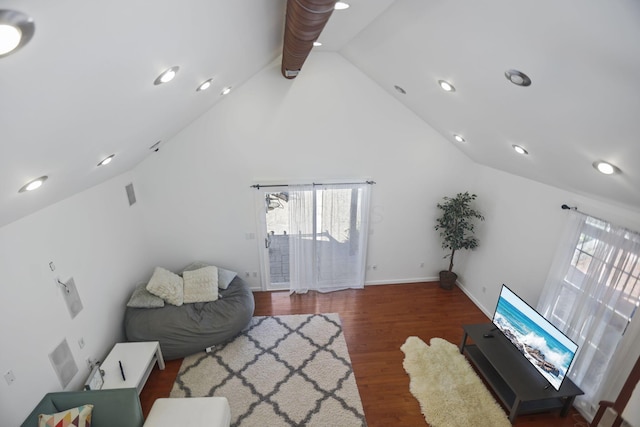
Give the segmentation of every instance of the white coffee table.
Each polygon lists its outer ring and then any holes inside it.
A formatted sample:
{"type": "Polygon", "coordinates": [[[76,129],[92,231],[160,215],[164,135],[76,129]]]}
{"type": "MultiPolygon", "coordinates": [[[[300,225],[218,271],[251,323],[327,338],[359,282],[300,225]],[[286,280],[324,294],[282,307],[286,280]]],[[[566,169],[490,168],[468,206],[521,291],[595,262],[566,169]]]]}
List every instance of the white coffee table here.
{"type": "Polygon", "coordinates": [[[139,394],[144,386],[156,362],[160,370],[165,370],[165,365],[159,344],[156,340],[156,342],[135,342],[117,343],[102,363],[101,368],[104,372],[104,383],[101,389],[130,388],[136,388],[139,394]],[[122,365],[122,370],[124,373],[124,379],[120,367],[120,362],[122,365]]]}

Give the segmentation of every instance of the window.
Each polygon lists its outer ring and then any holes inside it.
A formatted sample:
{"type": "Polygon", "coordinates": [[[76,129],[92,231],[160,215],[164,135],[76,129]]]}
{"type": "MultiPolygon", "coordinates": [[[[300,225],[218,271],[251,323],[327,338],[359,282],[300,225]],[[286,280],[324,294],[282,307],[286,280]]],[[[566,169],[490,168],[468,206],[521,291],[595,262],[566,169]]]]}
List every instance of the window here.
{"type": "Polygon", "coordinates": [[[576,213],[569,228],[550,272],[538,306],[539,311],[581,347],[568,376],[583,389],[586,394],[576,400],[576,405],[588,415],[593,414],[601,397],[604,382],[610,369],[610,363],[620,341],[640,304],[640,235],[626,229],[614,226],[604,221],[576,213]]]}

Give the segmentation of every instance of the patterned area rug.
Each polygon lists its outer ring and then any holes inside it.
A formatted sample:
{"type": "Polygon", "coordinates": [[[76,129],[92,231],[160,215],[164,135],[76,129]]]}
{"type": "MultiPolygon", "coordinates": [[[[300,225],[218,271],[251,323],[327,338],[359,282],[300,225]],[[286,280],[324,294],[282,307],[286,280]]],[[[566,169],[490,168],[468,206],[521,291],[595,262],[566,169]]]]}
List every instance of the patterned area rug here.
{"type": "Polygon", "coordinates": [[[458,347],[441,338],[432,338],[429,346],[417,337],[409,337],[400,349],[406,354],[403,365],[410,378],[410,390],[419,403],[427,423],[433,427],[512,427],[502,408],[495,400],[464,356],[459,351],[458,347]]]}
{"type": "Polygon", "coordinates": [[[254,317],[248,327],[231,342],[216,347],[209,353],[198,353],[184,359],[170,395],[176,397],[227,396],[231,408],[232,426],[250,427],[305,426],[327,426],[355,427],[367,426],[341,325],[339,315],[329,314],[254,317]]]}

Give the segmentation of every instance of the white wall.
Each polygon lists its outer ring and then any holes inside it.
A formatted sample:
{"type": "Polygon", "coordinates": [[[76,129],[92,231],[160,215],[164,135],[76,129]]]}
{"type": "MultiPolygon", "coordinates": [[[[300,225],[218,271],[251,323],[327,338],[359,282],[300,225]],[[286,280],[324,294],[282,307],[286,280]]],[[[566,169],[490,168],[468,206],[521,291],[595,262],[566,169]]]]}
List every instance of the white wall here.
{"type": "MultiPolygon", "coordinates": [[[[123,340],[123,307],[136,281],[143,278],[139,266],[147,254],[140,229],[138,204],[129,208],[125,188],[132,176],[125,174],[1,228],[0,229],[0,270],[2,274],[2,297],[0,301],[0,370],[3,375],[11,369],[17,380],[11,385],[0,379],[0,412],[2,425],[15,426],[20,424],[46,392],[62,390],[47,355],[66,337],[79,370],[67,389],[71,390],[80,389],[88,374],[87,357],[103,358],[114,343],[123,340]],[[73,276],[84,307],[74,319],[70,317],[58,286],[53,282],[57,275],[64,281],[73,276]],[[85,347],[81,350],[77,341],[84,338],[85,347]],[[53,273],[49,268],[49,262],[54,262],[56,269],[53,273]]],[[[27,197],[38,197],[37,193],[23,195],[27,197]]]]}
{"type": "MultiPolygon", "coordinates": [[[[377,182],[372,192],[372,232],[369,243],[369,265],[378,265],[366,275],[368,283],[414,281],[435,277],[445,264],[433,227],[436,210],[435,203],[443,196],[466,190],[475,166],[457,149],[338,54],[322,53],[310,56],[304,71],[294,80],[285,80],[280,73],[280,63],[276,61],[222,101],[135,169],[137,190],[145,213],[145,227],[152,243],[153,257],[163,268],[178,269],[196,259],[208,260],[239,272],[260,272],[259,243],[263,239],[245,240],[246,233],[257,233],[254,200],[256,190],[249,188],[254,183],[319,182],[330,180],[372,179],[377,182]]],[[[259,279],[252,280],[252,287],[259,288],[259,279]]]]}
{"type": "Polygon", "coordinates": [[[477,166],[475,184],[478,188],[477,206],[485,217],[485,221],[479,223],[477,227],[480,244],[476,250],[466,252],[456,265],[460,281],[465,291],[488,316],[493,314],[501,286],[503,282],[535,308],[543,287],[562,232],[570,213],[561,209],[561,205],[577,206],[579,210],[631,229],[640,230],[640,213],[624,207],[577,195],[573,193],[483,166],[477,166]]]}

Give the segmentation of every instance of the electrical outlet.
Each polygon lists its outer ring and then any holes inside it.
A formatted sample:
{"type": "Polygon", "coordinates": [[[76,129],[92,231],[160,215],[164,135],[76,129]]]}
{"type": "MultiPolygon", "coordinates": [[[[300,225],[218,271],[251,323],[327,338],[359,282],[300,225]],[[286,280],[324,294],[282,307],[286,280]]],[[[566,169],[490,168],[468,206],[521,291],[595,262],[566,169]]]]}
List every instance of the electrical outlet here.
{"type": "Polygon", "coordinates": [[[83,349],[85,345],[85,342],[83,337],[81,337],[78,341],[78,345],[80,349],[83,349]]]}
{"type": "Polygon", "coordinates": [[[8,385],[12,385],[16,378],[12,370],[8,370],[4,375],[5,381],[6,381],[8,385]]]}
{"type": "Polygon", "coordinates": [[[88,366],[90,371],[96,366],[97,366],[101,363],[98,360],[90,357],[89,356],[86,360],[88,366]]]}
{"type": "Polygon", "coordinates": [[[421,268],[424,268],[424,262],[421,262],[420,265],[421,268]]]}
{"type": "Polygon", "coordinates": [[[250,278],[251,274],[250,276],[250,272],[245,272],[245,276],[246,278],[250,278]]]}
{"type": "Polygon", "coordinates": [[[370,267],[374,270],[377,270],[377,265],[373,265],[370,267]]]}

